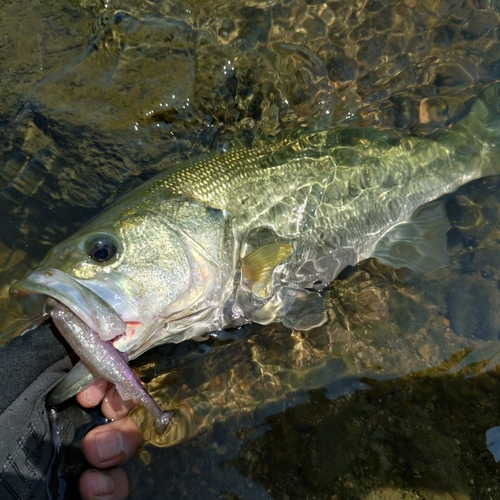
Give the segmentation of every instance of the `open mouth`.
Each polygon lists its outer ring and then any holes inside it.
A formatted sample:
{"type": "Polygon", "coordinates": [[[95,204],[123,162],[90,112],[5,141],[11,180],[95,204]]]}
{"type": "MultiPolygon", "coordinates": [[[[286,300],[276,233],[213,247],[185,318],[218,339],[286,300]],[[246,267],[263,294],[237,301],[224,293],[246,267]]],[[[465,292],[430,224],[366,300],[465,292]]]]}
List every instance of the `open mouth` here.
{"type": "Polygon", "coordinates": [[[126,325],[113,309],[96,294],[73,278],[55,269],[48,269],[41,271],[35,271],[12,287],[11,294],[22,300],[35,297],[35,303],[43,305],[43,311],[50,314],[58,330],[81,360],[64,380],[52,392],[48,400],[53,404],[58,404],[89,385],[98,378],[102,377],[115,385],[118,392],[124,400],[135,398],[150,412],[154,420],[154,429],[159,435],[166,430],[173,416],[171,412],[164,412],[149,395],[128,365],[127,357],[116,350],[112,344],[101,337],[106,336],[113,338],[126,332],[126,325]]]}
{"type": "Polygon", "coordinates": [[[63,304],[100,336],[102,340],[111,340],[125,333],[127,326],[116,312],[96,294],[73,278],[56,269],[46,269],[42,271],[35,271],[26,278],[15,283],[10,289],[10,293],[19,300],[22,307],[29,318],[42,315],[48,315],[48,310],[58,302],[63,304]]]}

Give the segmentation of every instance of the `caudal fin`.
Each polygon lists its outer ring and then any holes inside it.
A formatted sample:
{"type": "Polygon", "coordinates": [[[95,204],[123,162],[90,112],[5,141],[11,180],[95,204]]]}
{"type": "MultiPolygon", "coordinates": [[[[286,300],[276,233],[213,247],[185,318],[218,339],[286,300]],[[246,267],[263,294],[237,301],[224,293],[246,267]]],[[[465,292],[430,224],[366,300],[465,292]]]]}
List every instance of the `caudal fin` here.
{"type": "Polygon", "coordinates": [[[484,176],[500,174],[500,83],[496,83],[484,90],[478,97],[472,107],[468,116],[457,125],[456,130],[462,129],[468,135],[475,138],[482,144],[485,151],[482,155],[481,162],[481,175],[484,176]]]}

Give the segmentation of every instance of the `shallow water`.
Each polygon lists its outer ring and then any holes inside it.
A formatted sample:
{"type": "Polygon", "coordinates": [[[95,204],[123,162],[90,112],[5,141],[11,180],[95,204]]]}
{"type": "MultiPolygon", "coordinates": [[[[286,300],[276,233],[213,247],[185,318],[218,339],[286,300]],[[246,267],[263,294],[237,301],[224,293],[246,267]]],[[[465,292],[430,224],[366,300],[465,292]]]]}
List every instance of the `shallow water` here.
{"type": "MultiPolygon", "coordinates": [[[[402,133],[427,134],[460,120],[479,91],[500,75],[499,3],[483,1],[432,1],[261,2],[85,1],[78,4],[62,0],[50,2],[18,2],[2,5],[0,128],[0,331],[8,331],[21,322],[21,314],[8,298],[8,287],[38,262],[45,252],[113,199],[179,160],[210,150],[222,151],[231,143],[254,145],[279,139],[297,130],[356,125],[396,129],[402,133]]],[[[133,498],[352,498],[496,499],[499,487],[497,468],[485,444],[484,431],[500,422],[495,368],[482,373],[483,363],[462,363],[475,377],[449,372],[476,345],[485,359],[498,351],[500,325],[497,253],[500,192],[497,178],[474,182],[444,200],[452,228],[448,234],[450,266],[426,277],[407,271],[395,272],[371,260],[345,272],[327,291],[331,306],[329,324],[305,335],[276,325],[248,327],[229,335],[229,339],[157,349],[138,361],[147,379],[153,395],[182,407],[185,417],[176,439],[196,433],[192,439],[171,448],[147,447],[141,459],[127,466],[133,485],[133,498]]]]}

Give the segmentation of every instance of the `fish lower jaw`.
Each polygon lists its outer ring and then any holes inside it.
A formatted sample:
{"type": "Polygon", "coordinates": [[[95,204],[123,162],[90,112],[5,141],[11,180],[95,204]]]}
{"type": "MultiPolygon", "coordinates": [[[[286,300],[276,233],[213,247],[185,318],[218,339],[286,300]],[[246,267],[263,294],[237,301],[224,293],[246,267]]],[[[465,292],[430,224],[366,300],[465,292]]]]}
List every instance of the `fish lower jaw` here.
{"type": "MultiPolygon", "coordinates": [[[[47,307],[46,311],[49,316],[53,310],[58,307],[67,307],[63,303],[49,296],[46,301],[46,305],[47,307]]],[[[117,335],[113,338],[110,341],[113,346],[121,340],[125,338],[129,339],[133,334],[129,332],[127,327],[127,331],[117,335]]],[[[93,331],[98,334],[85,320],[85,318],[81,316],[74,313],[82,322],[86,324],[88,328],[89,328],[93,331]]],[[[107,340],[101,338],[102,342],[106,342],[107,340]]],[[[136,324],[139,325],[139,323],[136,324]]]]}

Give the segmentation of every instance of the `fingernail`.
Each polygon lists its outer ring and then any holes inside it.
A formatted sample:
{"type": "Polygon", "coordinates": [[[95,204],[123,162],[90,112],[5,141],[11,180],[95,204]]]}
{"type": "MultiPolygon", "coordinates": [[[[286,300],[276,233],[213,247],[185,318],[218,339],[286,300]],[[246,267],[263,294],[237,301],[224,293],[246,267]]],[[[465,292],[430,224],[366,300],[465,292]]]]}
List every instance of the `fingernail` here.
{"type": "Polygon", "coordinates": [[[91,470],[91,482],[94,496],[101,496],[108,495],[114,492],[114,483],[111,477],[96,470],[91,470]]]}
{"type": "Polygon", "coordinates": [[[105,463],[125,453],[124,449],[124,445],[121,433],[113,430],[105,430],[95,436],[95,444],[98,456],[104,467],[105,463]]]}

